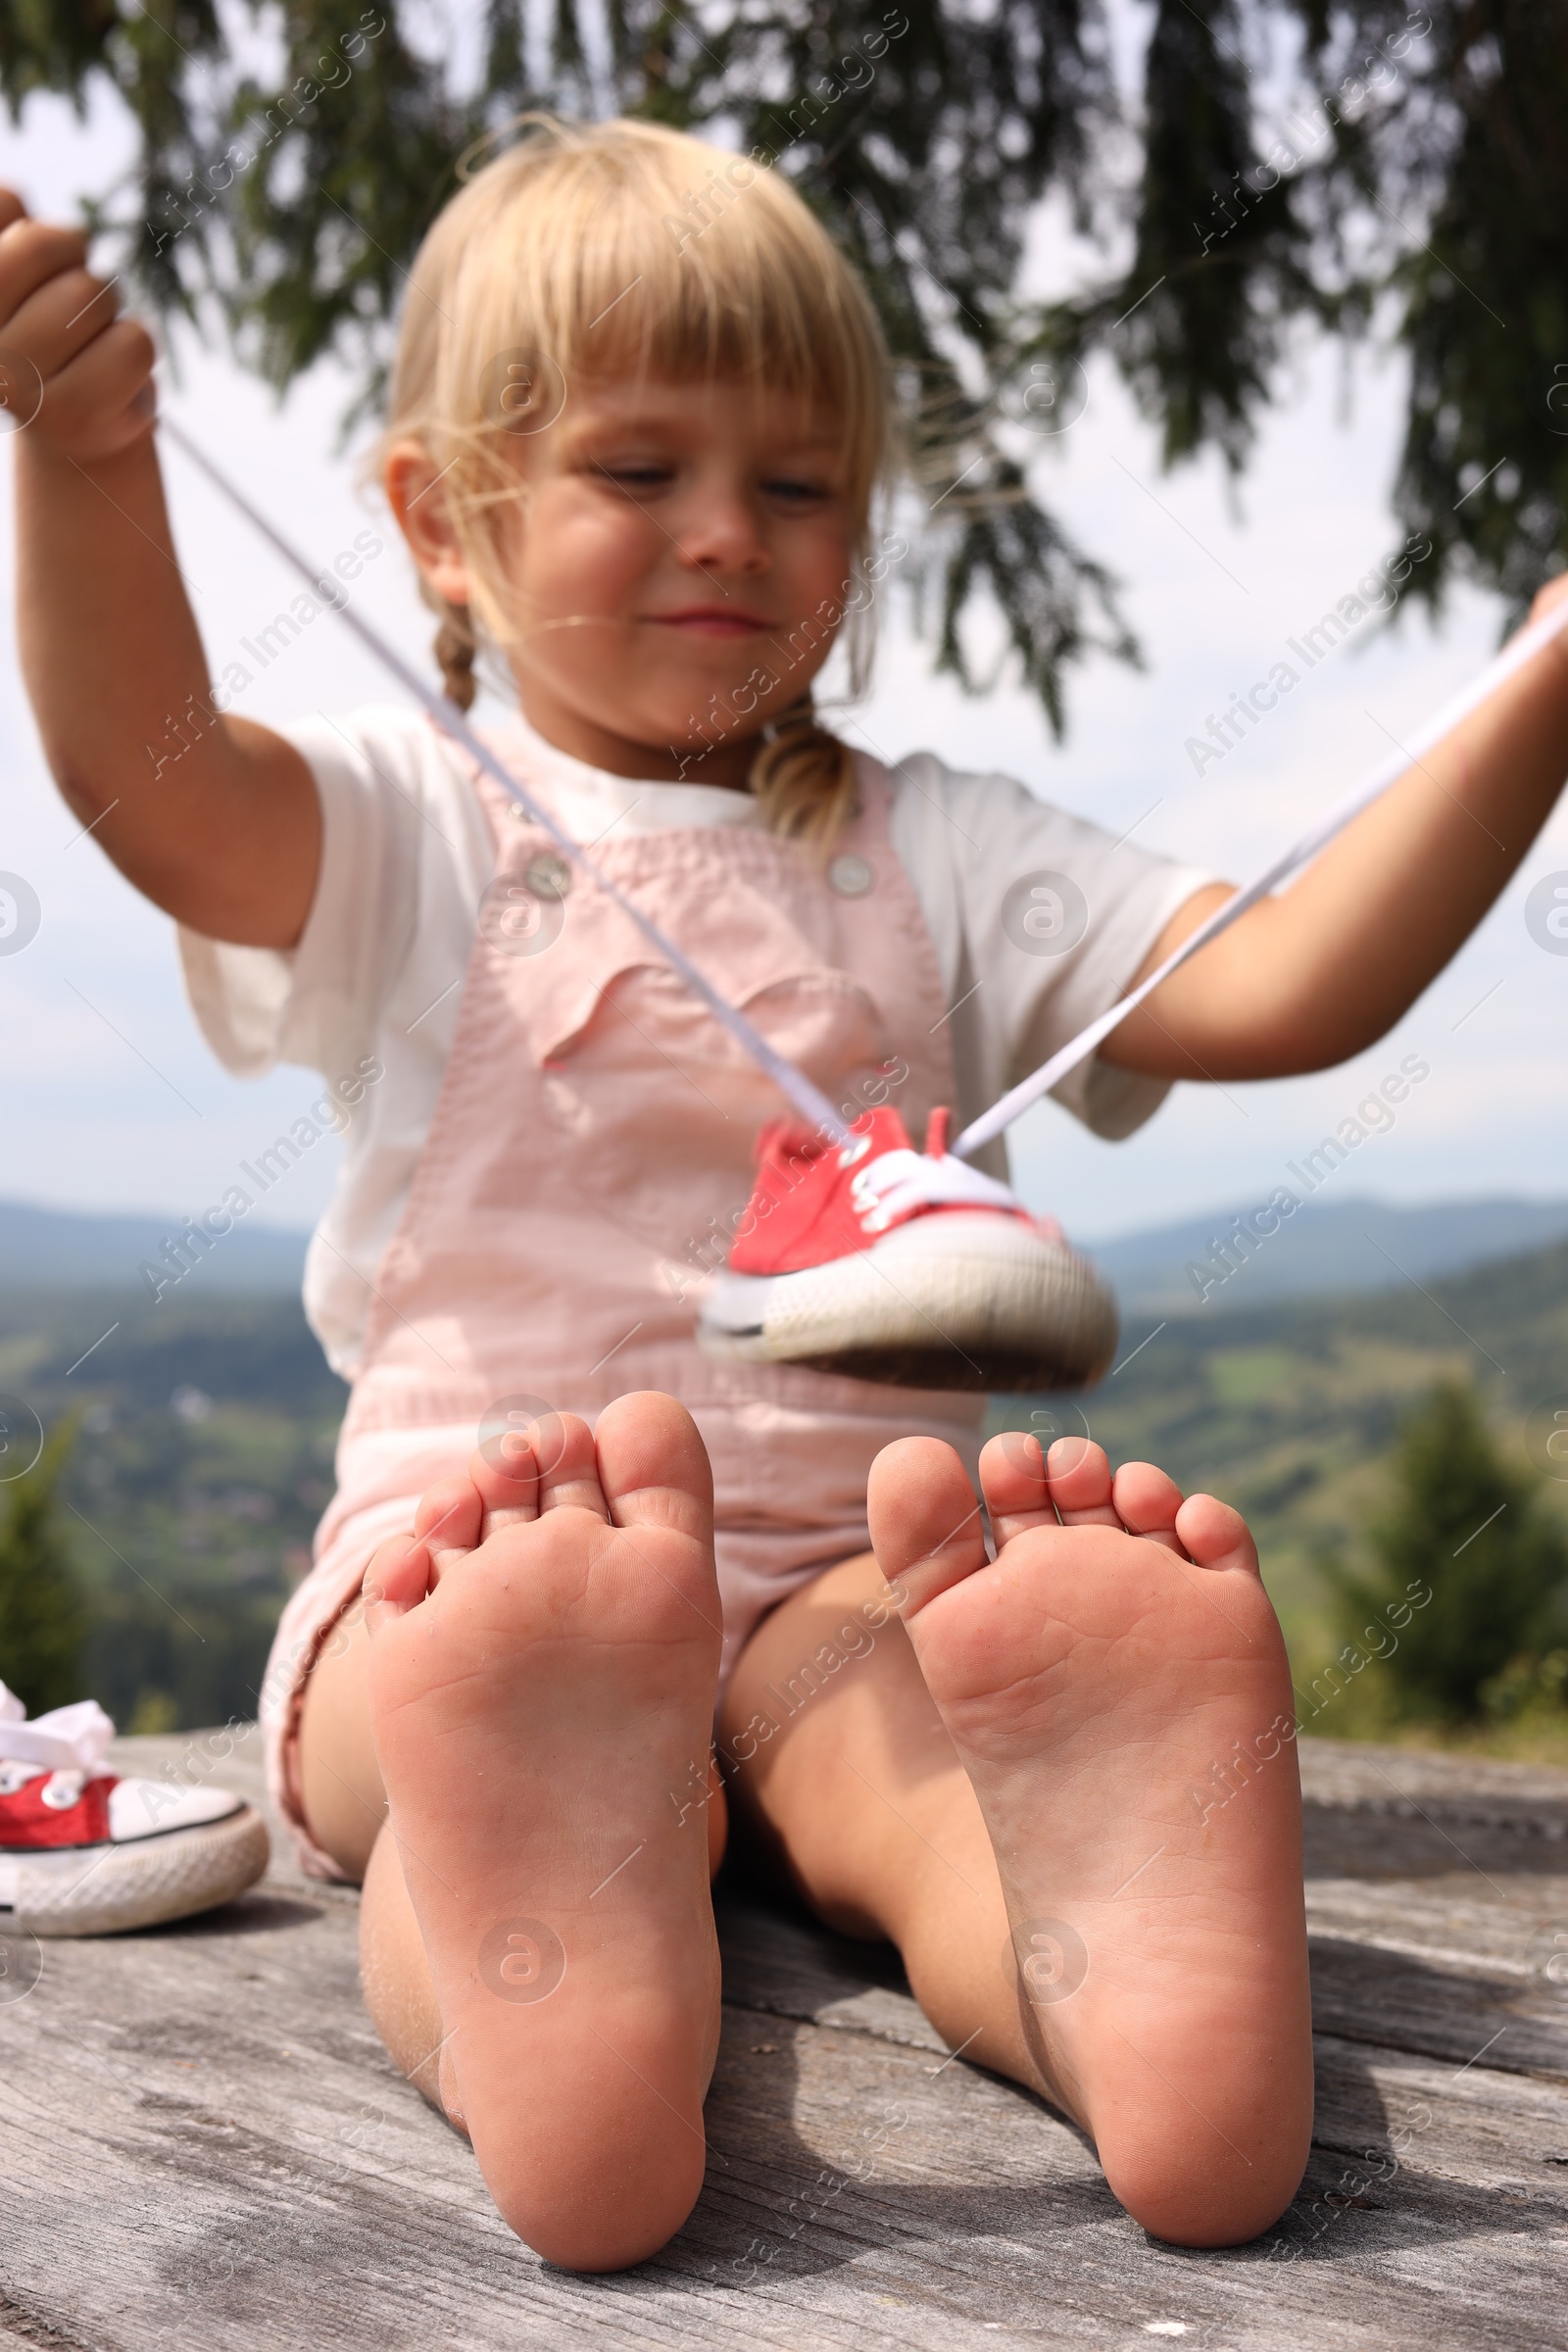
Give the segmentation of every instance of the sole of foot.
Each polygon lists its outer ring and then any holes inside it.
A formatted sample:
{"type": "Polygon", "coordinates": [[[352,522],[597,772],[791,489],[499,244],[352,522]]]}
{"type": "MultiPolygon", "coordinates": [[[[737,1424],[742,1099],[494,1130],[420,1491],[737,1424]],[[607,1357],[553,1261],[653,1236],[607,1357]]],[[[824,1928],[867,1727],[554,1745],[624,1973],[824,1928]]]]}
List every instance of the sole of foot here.
{"type": "Polygon", "coordinates": [[[704,2180],[703,2100],[717,2050],[719,1979],[703,1812],[672,1801],[707,1771],[721,1636],[712,1552],[710,1470],[694,1423],[672,1399],[645,1393],[616,1400],[592,1431],[573,1416],[552,1416],[423,1497],[413,1537],[383,1545],[366,1574],[371,1714],[398,1855],[428,1957],[442,2031],[440,2092],[450,2118],[466,2132],[502,2217],[536,2251],[564,2268],[620,2269],[658,2250],[685,2221],[704,2180]]]}
{"type": "Polygon", "coordinates": [[[988,1560],[980,1512],[958,1456],[937,1441],[911,1438],[884,1450],[872,1470],[871,1536],[931,1693],[966,1768],[992,1838],[1013,1936],[996,1963],[1012,1980],[1042,2090],[1090,2132],[1114,2194],[1151,2234],[1191,2247],[1247,2242],[1277,2220],[1298,2187],[1311,2141],[1312,2065],[1295,1715],[1286,1650],[1245,1522],[1213,1496],[1184,1497],[1163,1471],[1134,1463],[1112,1477],[1102,1449],[1077,1439],[1058,1440],[1047,1461],[1036,1438],[994,1439],[981,1457],[982,1488],[998,1548],[988,1560]]]}

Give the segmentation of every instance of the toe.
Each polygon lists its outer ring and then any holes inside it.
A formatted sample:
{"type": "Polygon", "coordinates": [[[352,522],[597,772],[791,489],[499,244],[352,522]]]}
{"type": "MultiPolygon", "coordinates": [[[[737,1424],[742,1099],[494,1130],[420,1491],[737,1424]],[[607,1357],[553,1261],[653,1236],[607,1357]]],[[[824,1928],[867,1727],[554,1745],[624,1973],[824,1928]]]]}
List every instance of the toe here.
{"type": "Polygon", "coordinates": [[[1111,1490],[1114,1510],[1128,1533],[1144,1537],[1176,1552],[1183,1549],[1174,1528],[1183,1500],[1181,1490],[1167,1474],[1151,1463],[1126,1463],[1116,1472],[1111,1490]]]}
{"type": "Polygon", "coordinates": [[[480,1540],[483,1517],[483,1501],[471,1479],[465,1473],[435,1482],[422,1495],[416,1512],[415,1535],[426,1544],[433,1567],[432,1582],[437,1582],[448,1569],[466,1557],[480,1540]]]}
{"type": "Polygon", "coordinates": [[[1115,1526],[1121,1525],[1111,1499],[1111,1472],[1103,1447],[1077,1436],[1056,1439],[1045,1460],[1050,1494],[1063,1526],[1090,1524],[1115,1526]]]}
{"type": "Polygon", "coordinates": [[[884,1448],[871,1467],[868,1494],[870,1533],[878,1563],[906,1618],[918,1611],[939,1593],[984,1565],[987,1559],[979,1507],[962,1463],[955,1448],[934,1439],[916,1437],[900,1441],[884,1448]]]}
{"type": "Polygon", "coordinates": [[[1259,1566],[1255,1544],[1246,1523],[1238,1511],[1211,1495],[1202,1493],[1189,1497],[1181,1506],[1174,1529],[1193,1563],[1210,1569],[1239,1568],[1257,1575],[1259,1566]]]}
{"type": "Polygon", "coordinates": [[[433,1581],[433,1565],[427,1544],[414,1537],[406,1535],[391,1538],[378,1546],[367,1567],[363,1587],[367,1627],[372,1642],[380,1628],[391,1619],[402,1615],[424,1598],[433,1581]]]}
{"type": "Polygon", "coordinates": [[[467,1475],[481,1498],[483,1509],[482,1534],[486,1537],[503,1526],[538,1519],[540,1506],[540,1467],[527,1437],[509,1430],[498,1444],[488,1442],[470,1456],[467,1475]]]}
{"type": "Polygon", "coordinates": [[[599,1477],[594,1433],[578,1415],[550,1413],[531,1426],[528,1437],[539,1465],[539,1512],[570,1506],[586,1509],[608,1524],[611,1517],[599,1477]]]}
{"type": "Polygon", "coordinates": [[[1045,1455],[1038,1436],[1011,1430],[991,1440],[981,1453],[979,1467],[982,1491],[999,1549],[1023,1532],[1044,1525],[1056,1526],[1059,1518],[1048,1489],[1045,1455]]]}
{"type": "Polygon", "coordinates": [[[619,1527],[650,1526],[672,1527],[706,1544],[710,1544],[712,1526],[712,1476],[706,1447],[691,1415],[672,1397],[654,1391],[617,1397],[601,1415],[596,1432],[599,1477],[613,1523],[619,1527]]]}

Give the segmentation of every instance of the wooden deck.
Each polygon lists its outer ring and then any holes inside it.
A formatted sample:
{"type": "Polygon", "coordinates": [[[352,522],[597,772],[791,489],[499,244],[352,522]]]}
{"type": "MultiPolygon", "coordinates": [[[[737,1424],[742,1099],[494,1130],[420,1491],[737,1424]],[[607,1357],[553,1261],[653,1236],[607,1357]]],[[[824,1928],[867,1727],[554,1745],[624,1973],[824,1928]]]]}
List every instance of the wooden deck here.
{"type": "MultiPolygon", "coordinates": [[[[1236,2252],[1189,2255],[1152,2243],[1120,2212],[1080,2135],[1020,2090],[950,2058],[904,1988],[896,1960],[732,1894],[723,1899],[726,2034],[711,2095],[709,2184],[688,2226],[661,2256],[631,2274],[594,2280],[548,2270],[495,2218],[466,2147],[391,2070],[359,2003],[353,1894],[301,1884],[278,1847],[271,1878],[234,1908],[144,1936],[44,1945],[42,1975],[24,1999],[0,1997],[0,2087],[6,2206],[0,2248],[0,2347],[103,2352],[560,2347],[864,2347],[1126,2346],[1179,2336],[1207,2351],[1568,2346],[1568,1775],[1303,1740],[1319,2096],[1316,2151],[1299,2199],[1269,2238],[1236,2252]]],[[[216,1769],[199,1736],[120,1743],[121,1769],[177,1764],[258,1790],[259,1741],[253,1733],[216,1769]]]]}

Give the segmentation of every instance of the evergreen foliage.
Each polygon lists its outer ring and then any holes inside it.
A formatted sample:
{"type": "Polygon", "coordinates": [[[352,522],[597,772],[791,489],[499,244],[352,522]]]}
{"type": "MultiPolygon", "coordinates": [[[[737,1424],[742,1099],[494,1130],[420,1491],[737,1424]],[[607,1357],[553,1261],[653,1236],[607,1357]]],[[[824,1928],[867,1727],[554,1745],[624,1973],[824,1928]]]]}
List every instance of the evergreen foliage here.
{"type": "Polygon", "coordinates": [[[1030,482],[1029,370],[1107,354],[1161,430],[1167,463],[1215,447],[1240,468],[1294,319],[1358,334],[1380,304],[1412,362],[1408,432],[1394,497],[1401,532],[1426,531],[1436,551],[1413,584],[1433,604],[1456,576],[1501,591],[1516,611],[1568,555],[1568,0],[1153,0],[1138,93],[1118,89],[1102,0],[489,0],[459,15],[479,36],[466,68],[428,53],[428,19],[408,0],[247,0],[280,38],[272,76],[240,70],[215,0],[14,0],[0,16],[0,86],[16,119],[36,92],[119,92],[141,135],[131,183],[105,191],[94,213],[158,307],[191,316],[216,295],[245,356],[280,388],[329,348],[355,359],[374,399],[408,262],[476,141],[482,154],[522,109],[643,116],[774,155],[867,274],[894,352],[936,515],[927,562],[938,587],[938,663],[976,683],[960,621],[979,592],[996,598],[1019,667],[1059,728],[1065,669],[1097,646],[1136,659],[1108,572],[1054,520],[1030,482]],[[1031,212],[1052,195],[1107,258],[1099,283],[1069,302],[1025,301],[1017,288],[1031,212]]]}
{"type": "Polygon", "coordinates": [[[1467,1385],[1442,1382],[1404,1424],[1396,1463],[1396,1493],[1390,1507],[1369,1531],[1378,1570],[1368,1578],[1327,1562],[1347,1642],[1362,1641],[1370,1620],[1397,1628],[1397,1643],[1378,1669],[1408,1713],[1460,1721],[1513,1706],[1515,1690],[1553,1687],[1537,1669],[1568,1636],[1568,1544],[1536,1505],[1536,1482],[1504,1463],[1467,1385]]]}
{"type": "Polygon", "coordinates": [[[87,1628],[85,1606],[67,1554],[58,1521],[57,1487],[75,1434],[73,1423],[61,1422],[49,1438],[37,1463],[24,1475],[0,1487],[0,1678],[33,1715],[87,1695],[79,1685],[78,1664],[87,1628]]]}

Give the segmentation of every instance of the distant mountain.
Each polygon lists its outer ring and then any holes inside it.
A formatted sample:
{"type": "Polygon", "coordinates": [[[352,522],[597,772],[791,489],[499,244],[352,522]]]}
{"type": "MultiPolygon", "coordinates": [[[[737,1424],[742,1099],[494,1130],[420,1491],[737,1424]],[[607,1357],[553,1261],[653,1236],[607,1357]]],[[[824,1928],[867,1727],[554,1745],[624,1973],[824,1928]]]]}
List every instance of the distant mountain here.
{"type": "Polygon", "coordinates": [[[1293,1297],[1382,1290],[1409,1275],[1419,1281],[1459,1274],[1495,1259],[1540,1249],[1568,1236],[1568,1200],[1548,1201],[1503,1197],[1405,1207],[1358,1196],[1306,1201],[1269,1236],[1238,1242],[1237,1219],[1255,1218],[1256,1200],[1242,1210],[1176,1223],[1088,1247],[1118,1292],[1124,1314],[1224,1312],[1293,1297]]]}
{"type": "MultiPolygon", "coordinates": [[[[178,1239],[180,1220],[135,1213],[96,1214],[53,1210],[29,1203],[0,1201],[0,1285],[7,1288],[126,1291],[137,1284],[140,1263],[158,1260],[167,1241],[178,1239]]],[[[182,1291],[261,1293],[297,1292],[301,1284],[308,1234],[240,1224],[219,1239],[187,1276],[182,1291]]]]}
{"type": "MultiPolygon", "coordinates": [[[[1403,1208],[1362,1197],[1307,1201],[1271,1236],[1250,1244],[1250,1255],[1236,1246],[1234,1217],[1253,1213],[1257,1205],[1134,1233],[1089,1248],[1117,1290],[1124,1315],[1222,1312],[1289,1298],[1382,1290],[1408,1274],[1421,1282],[1547,1246],[1568,1235],[1568,1203],[1502,1197],[1403,1208]],[[1195,1264],[1209,1286],[1205,1301],[1187,1269],[1195,1264]],[[1214,1244],[1225,1246],[1237,1269],[1227,1275],[1214,1244]]],[[[179,1234],[178,1220],[135,1213],[94,1214],[53,1210],[29,1203],[0,1202],[0,1288],[122,1291],[137,1285],[139,1267],[179,1234]]],[[[215,1244],[181,1286],[181,1295],[298,1293],[309,1235],[240,1224],[215,1244]]]]}

